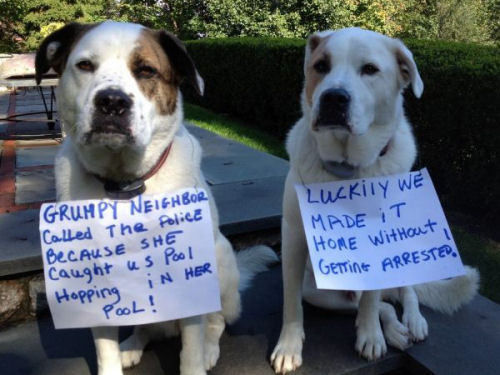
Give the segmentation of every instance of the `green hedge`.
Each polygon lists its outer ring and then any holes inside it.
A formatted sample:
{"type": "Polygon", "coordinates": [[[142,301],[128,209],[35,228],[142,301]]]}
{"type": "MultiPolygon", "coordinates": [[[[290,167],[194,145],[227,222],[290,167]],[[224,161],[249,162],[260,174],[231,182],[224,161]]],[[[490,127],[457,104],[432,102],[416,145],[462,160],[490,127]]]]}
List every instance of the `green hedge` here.
{"type": "MultiPolygon", "coordinates": [[[[500,128],[500,52],[499,48],[447,42],[407,40],[406,44],[413,52],[425,86],[423,97],[419,101],[407,90],[405,108],[414,127],[420,150],[418,166],[427,166],[445,206],[450,209],[474,216],[482,224],[497,228],[500,223],[500,128]]],[[[206,87],[205,96],[201,99],[184,90],[188,100],[219,112],[232,114],[283,139],[289,129],[300,116],[299,98],[303,80],[303,57],[305,44],[303,40],[263,38],[230,38],[186,42],[187,47],[205,81],[206,87]]]]}
{"type": "Polygon", "coordinates": [[[219,112],[232,114],[276,135],[283,139],[291,125],[300,117],[299,97],[302,85],[302,70],[304,42],[298,39],[258,38],[229,38],[225,39],[207,39],[187,42],[187,47],[205,81],[205,96],[200,99],[188,94],[190,99],[201,105],[219,112]]]}

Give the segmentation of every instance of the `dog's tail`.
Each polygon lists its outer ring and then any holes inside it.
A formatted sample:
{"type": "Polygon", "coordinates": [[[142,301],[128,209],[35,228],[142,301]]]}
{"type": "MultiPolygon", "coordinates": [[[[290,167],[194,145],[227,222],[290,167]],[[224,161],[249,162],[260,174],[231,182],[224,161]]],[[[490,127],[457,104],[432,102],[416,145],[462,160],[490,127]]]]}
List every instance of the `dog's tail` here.
{"type": "Polygon", "coordinates": [[[280,262],[277,255],[269,246],[259,245],[236,252],[236,260],[240,274],[239,291],[243,291],[249,287],[253,278],[259,273],[266,271],[270,265],[280,262]]]}
{"type": "Polygon", "coordinates": [[[413,287],[417,294],[420,303],[435,310],[443,313],[452,314],[464,305],[471,301],[478,291],[480,276],[478,270],[468,266],[464,266],[466,272],[465,275],[449,279],[415,285],[413,287]]]}

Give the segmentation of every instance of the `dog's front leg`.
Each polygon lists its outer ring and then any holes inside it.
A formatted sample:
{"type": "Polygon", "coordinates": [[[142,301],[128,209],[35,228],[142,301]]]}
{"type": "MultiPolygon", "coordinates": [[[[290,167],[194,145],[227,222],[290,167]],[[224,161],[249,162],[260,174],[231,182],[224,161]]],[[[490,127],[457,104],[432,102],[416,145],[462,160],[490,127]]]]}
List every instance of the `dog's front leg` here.
{"type": "Polygon", "coordinates": [[[123,375],[119,347],[118,340],[118,327],[94,327],[92,330],[97,357],[98,375],[123,375]]]}
{"type": "Polygon", "coordinates": [[[186,318],[180,320],[180,325],[182,345],[182,349],[180,355],[180,375],[205,375],[206,373],[204,362],[204,333],[205,317],[200,315],[192,317],[186,318]]]}
{"type": "Polygon", "coordinates": [[[304,233],[301,227],[291,227],[284,218],[282,225],[282,263],[284,300],[283,313],[283,322],[280,336],[277,344],[271,356],[271,362],[276,372],[284,374],[297,368],[302,364],[302,346],[305,337],[303,327],[302,288],[307,250],[304,233]]]}
{"type": "Polygon", "coordinates": [[[409,330],[413,341],[420,341],[425,339],[428,334],[428,325],[426,320],[421,313],[419,309],[419,301],[413,286],[399,287],[400,299],[403,309],[403,323],[409,330]]]}
{"type": "Polygon", "coordinates": [[[363,291],[359,304],[358,312],[356,320],[357,336],[355,347],[356,351],[363,357],[369,360],[374,360],[379,358],[386,353],[387,348],[381,327],[379,316],[380,310],[381,294],[381,290],[373,290],[371,291],[363,291]]]}
{"type": "Polygon", "coordinates": [[[219,357],[220,352],[219,341],[225,327],[225,323],[223,315],[219,312],[215,312],[207,315],[207,320],[205,326],[204,349],[204,360],[205,368],[207,371],[213,368],[216,364],[219,357]]]}

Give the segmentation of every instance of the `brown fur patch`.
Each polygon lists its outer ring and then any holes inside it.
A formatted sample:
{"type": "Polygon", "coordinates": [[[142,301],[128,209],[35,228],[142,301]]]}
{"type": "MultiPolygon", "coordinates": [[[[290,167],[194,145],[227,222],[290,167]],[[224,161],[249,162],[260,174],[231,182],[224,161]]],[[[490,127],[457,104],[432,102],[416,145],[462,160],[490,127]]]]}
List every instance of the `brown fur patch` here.
{"type": "Polygon", "coordinates": [[[312,97],[317,86],[324,78],[325,74],[320,73],[315,70],[314,65],[323,59],[329,66],[331,63],[331,57],[326,48],[326,43],[329,37],[320,38],[320,37],[316,35],[309,38],[309,42],[308,46],[311,50],[310,51],[311,55],[308,64],[306,68],[305,79],[305,91],[306,97],[308,104],[312,106],[312,97]]]}
{"type": "Polygon", "coordinates": [[[159,113],[163,115],[171,114],[175,111],[180,80],[166,54],[158,42],[156,32],[148,29],[144,29],[141,34],[136,47],[130,56],[129,67],[133,74],[142,66],[146,65],[155,69],[157,73],[149,78],[136,77],[137,82],[141,90],[147,98],[154,102],[159,113]]]}
{"type": "Polygon", "coordinates": [[[401,75],[405,84],[407,84],[411,81],[411,77],[409,65],[408,60],[404,53],[400,50],[398,50],[400,49],[396,50],[396,56],[399,69],[401,75]]]}

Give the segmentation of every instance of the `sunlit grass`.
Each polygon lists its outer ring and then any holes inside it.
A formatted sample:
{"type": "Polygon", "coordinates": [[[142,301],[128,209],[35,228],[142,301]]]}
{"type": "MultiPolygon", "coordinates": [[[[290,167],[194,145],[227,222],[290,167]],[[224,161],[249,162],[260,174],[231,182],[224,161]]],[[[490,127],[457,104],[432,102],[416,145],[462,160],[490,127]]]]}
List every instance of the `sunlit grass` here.
{"type": "Polygon", "coordinates": [[[187,103],[184,103],[185,118],[187,122],[213,132],[224,137],[232,139],[247,145],[258,150],[284,158],[288,158],[282,141],[279,140],[271,135],[259,130],[255,129],[227,116],[214,113],[201,107],[187,103]]]}

